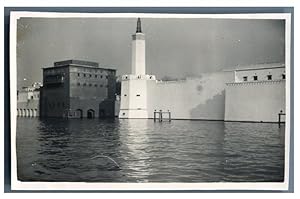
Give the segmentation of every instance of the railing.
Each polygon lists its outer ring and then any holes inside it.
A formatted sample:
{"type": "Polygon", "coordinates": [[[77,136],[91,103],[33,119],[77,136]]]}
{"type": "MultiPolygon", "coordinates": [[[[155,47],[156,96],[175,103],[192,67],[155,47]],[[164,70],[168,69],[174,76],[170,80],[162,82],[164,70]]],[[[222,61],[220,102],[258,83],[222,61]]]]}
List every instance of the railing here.
{"type": "Polygon", "coordinates": [[[154,121],[155,123],[157,119],[159,122],[163,122],[164,121],[164,117],[162,116],[167,115],[166,121],[172,122],[171,121],[171,112],[169,110],[165,112],[161,111],[163,110],[157,111],[155,109],[154,114],[154,121]]]}
{"type": "Polygon", "coordinates": [[[285,116],[286,114],[281,111],[280,112],[279,114],[278,112],[278,124],[280,127],[280,124],[285,122],[286,121],[281,121],[281,116],[285,116]]]}

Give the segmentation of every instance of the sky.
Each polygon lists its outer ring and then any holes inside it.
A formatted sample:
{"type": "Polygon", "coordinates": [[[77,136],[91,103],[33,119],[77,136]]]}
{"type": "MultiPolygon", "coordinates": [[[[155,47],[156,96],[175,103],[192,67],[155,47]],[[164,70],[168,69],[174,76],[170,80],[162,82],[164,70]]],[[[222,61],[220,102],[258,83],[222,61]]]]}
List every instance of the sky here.
{"type": "MultiPolygon", "coordinates": [[[[285,46],[285,28],[283,20],[265,19],[182,19],[166,18],[162,19],[152,18],[142,18],[142,30],[146,37],[146,72],[160,78],[167,76],[177,78],[200,75],[201,73],[221,71],[256,64],[278,62],[284,63],[285,56],[284,52],[285,46]]],[[[52,67],[54,62],[71,59],[75,59],[98,62],[100,67],[117,69],[117,75],[130,74],[131,62],[131,35],[135,33],[136,27],[136,18],[19,18],[17,24],[17,74],[18,88],[30,85],[34,82],[42,82],[42,67],[52,67]]]]}

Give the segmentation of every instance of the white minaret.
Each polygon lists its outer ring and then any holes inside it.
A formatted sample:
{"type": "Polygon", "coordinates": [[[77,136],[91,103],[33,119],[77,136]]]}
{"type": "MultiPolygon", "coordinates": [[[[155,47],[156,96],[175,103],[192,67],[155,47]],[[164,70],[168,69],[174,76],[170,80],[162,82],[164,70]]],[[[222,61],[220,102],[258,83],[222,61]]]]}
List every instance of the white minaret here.
{"type": "Polygon", "coordinates": [[[133,36],[132,34],[132,74],[135,75],[145,75],[145,68],[146,70],[145,63],[145,36],[142,32],[141,25],[141,21],[139,17],[137,21],[137,27],[136,32],[133,36]]]}
{"type": "MultiPolygon", "coordinates": [[[[136,33],[132,35],[132,68],[131,74],[122,76],[121,93],[121,98],[119,118],[149,118],[148,111],[148,85],[151,83],[149,82],[156,83],[155,76],[151,75],[145,75],[145,36],[142,32],[141,27],[141,21],[139,17],[137,21],[137,26],[136,33]]],[[[154,114],[150,113],[151,117],[154,114]]]]}

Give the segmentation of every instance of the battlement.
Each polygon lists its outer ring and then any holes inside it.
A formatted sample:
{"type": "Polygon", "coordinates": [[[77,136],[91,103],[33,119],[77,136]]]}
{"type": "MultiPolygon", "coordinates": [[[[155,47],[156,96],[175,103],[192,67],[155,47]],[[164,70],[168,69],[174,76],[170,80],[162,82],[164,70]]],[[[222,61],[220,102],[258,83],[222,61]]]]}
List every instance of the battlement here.
{"type": "Polygon", "coordinates": [[[123,75],[122,77],[122,81],[131,80],[156,80],[156,79],[155,75],[135,75],[131,74],[129,75],[123,75]]]}

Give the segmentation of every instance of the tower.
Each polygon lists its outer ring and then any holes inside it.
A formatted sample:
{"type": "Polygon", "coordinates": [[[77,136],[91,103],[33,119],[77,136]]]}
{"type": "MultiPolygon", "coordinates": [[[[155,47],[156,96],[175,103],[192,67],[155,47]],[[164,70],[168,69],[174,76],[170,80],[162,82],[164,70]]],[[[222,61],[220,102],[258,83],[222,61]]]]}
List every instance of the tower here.
{"type": "Polygon", "coordinates": [[[122,76],[121,91],[121,102],[120,109],[119,118],[148,118],[147,101],[147,89],[149,81],[155,80],[155,76],[147,75],[145,73],[146,69],[145,58],[145,34],[142,33],[141,21],[139,17],[137,21],[137,26],[135,34],[132,35],[132,53],[131,74],[122,76]]]}
{"type": "Polygon", "coordinates": [[[145,75],[145,36],[142,32],[141,23],[141,21],[139,17],[137,21],[137,26],[136,33],[132,35],[132,65],[131,70],[132,68],[132,74],[139,75],[145,75]]]}

